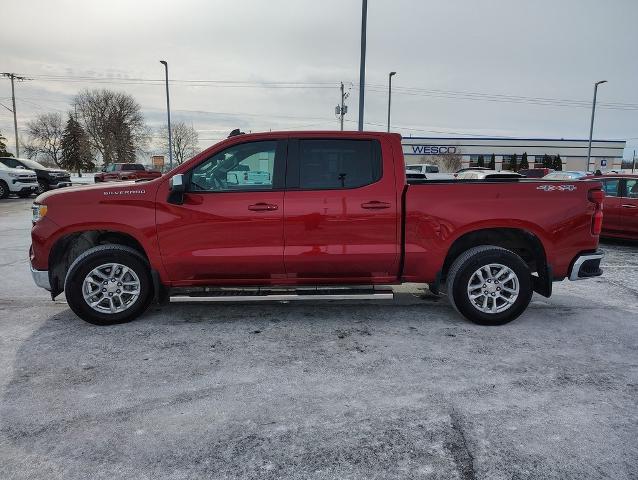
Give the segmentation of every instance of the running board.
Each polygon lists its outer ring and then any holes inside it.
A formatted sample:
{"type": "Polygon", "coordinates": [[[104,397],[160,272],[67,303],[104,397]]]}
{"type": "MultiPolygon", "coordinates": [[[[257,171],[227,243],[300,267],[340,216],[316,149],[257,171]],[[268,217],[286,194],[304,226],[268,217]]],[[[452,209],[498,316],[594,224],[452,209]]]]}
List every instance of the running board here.
{"type": "Polygon", "coordinates": [[[194,292],[177,295],[171,295],[168,300],[172,303],[227,302],[287,301],[330,300],[393,300],[394,294],[391,288],[340,288],[336,288],[304,288],[283,290],[279,289],[224,289],[202,292],[194,292]]]}

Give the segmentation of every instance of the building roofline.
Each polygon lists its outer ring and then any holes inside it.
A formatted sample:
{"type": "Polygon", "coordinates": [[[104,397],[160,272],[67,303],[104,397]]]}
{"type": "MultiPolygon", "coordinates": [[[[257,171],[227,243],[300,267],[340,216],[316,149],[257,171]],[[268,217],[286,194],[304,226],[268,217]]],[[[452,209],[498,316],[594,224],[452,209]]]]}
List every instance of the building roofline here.
{"type": "MultiPolygon", "coordinates": [[[[511,140],[540,141],[565,141],[588,142],[589,139],[558,138],[541,138],[519,137],[432,137],[424,136],[426,137],[402,136],[403,140],[415,139],[418,140],[420,139],[437,140],[511,140]]],[[[626,140],[604,140],[592,139],[592,142],[615,143],[626,143],[626,140]]]]}

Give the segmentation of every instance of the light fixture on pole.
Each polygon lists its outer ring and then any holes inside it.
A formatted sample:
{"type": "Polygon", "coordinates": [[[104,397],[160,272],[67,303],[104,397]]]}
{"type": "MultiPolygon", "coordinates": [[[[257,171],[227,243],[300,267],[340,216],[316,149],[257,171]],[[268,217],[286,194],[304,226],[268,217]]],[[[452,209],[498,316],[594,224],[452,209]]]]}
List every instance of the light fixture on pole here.
{"type": "Polygon", "coordinates": [[[168,66],[166,60],[160,60],[160,63],[164,65],[165,69],[165,74],[166,96],[167,109],[168,125],[168,139],[169,161],[169,169],[173,170],[172,169],[173,165],[172,158],[172,134],[170,114],[169,86],[168,81],[168,66]]]}
{"type": "Polygon", "coordinates": [[[397,72],[390,72],[389,75],[389,80],[388,101],[388,112],[387,117],[388,115],[387,126],[387,131],[390,132],[390,125],[391,109],[391,105],[392,83],[392,77],[397,74],[395,73],[397,72]]]}
{"type": "Polygon", "coordinates": [[[594,86],[594,93],[592,107],[590,129],[588,146],[587,165],[587,171],[591,170],[590,169],[591,153],[591,147],[593,131],[595,112],[597,94],[597,90],[599,85],[607,82],[607,80],[603,80],[595,83],[594,86]]]}

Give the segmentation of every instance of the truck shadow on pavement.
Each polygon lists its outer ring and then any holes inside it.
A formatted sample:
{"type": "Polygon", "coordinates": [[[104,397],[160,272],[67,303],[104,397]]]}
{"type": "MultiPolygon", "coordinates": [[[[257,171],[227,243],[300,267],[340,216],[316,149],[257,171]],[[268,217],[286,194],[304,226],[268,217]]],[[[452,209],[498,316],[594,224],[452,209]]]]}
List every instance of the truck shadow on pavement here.
{"type": "Polygon", "coordinates": [[[625,417],[625,434],[610,435],[609,427],[591,424],[591,401],[617,400],[622,379],[608,364],[588,373],[580,370],[587,358],[574,359],[579,341],[563,341],[560,347],[540,322],[516,322],[496,330],[475,326],[451,314],[451,309],[424,303],[401,306],[377,304],[335,304],[185,305],[153,308],[136,323],[99,328],[79,321],[68,309],[49,318],[17,351],[12,377],[2,394],[0,443],[6,447],[0,468],[3,478],[195,478],[438,478],[541,477],[570,478],[595,476],[598,461],[603,455],[610,472],[636,473],[622,455],[635,429],[625,417]],[[561,406],[562,414],[547,408],[548,397],[561,406]]]}

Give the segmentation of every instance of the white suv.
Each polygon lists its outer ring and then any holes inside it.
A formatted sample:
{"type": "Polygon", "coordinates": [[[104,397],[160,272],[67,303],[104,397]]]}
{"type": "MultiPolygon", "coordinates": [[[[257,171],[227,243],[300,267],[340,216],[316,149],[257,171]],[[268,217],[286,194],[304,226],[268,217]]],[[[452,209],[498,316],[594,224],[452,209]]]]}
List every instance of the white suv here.
{"type": "Polygon", "coordinates": [[[25,198],[36,192],[38,188],[37,176],[35,172],[21,168],[10,168],[1,163],[0,164],[0,200],[8,197],[10,193],[16,193],[20,198],[25,198]]]}

